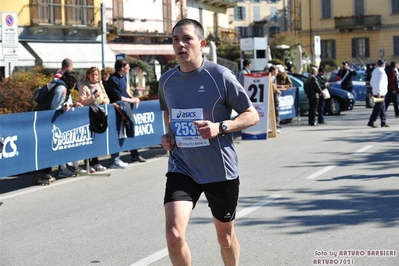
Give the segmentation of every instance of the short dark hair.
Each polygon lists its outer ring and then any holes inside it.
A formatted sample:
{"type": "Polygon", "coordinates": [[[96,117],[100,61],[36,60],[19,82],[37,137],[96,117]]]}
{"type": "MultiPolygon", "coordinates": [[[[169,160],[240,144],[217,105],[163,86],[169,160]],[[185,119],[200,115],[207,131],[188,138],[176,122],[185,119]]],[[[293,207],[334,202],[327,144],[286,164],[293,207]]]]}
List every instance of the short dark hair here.
{"type": "Polygon", "coordinates": [[[396,66],[396,62],[395,61],[391,61],[390,65],[393,70],[396,66]]]}
{"type": "Polygon", "coordinates": [[[65,71],[61,78],[66,84],[68,88],[70,90],[74,88],[77,83],[78,79],[78,75],[73,71],[65,71]]]}
{"type": "Polygon", "coordinates": [[[117,61],[116,59],[115,65],[114,67],[116,72],[121,71],[123,67],[124,67],[128,64],[129,64],[127,60],[125,59],[118,59],[117,61]]]}
{"type": "Polygon", "coordinates": [[[66,58],[62,61],[61,65],[62,63],[62,69],[65,69],[70,66],[73,65],[73,61],[71,59],[67,58],[66,58]]]}
{"type": "Polygon", "coordinates": [[[249,59],[244,59],[243,62],[243,66],[245,66],[245,67],[249,65],[250,63],[251,65],[251,60],[249,59]]]}
{"type": "Polygon", "coordinates": [[[194,27],[194,31],[198,38],[201,40],[205,38],[204,35],[204,29],[202,25],[198,21],[191,19],[186,18],[177,22],[175,26],[172,29],[172,37],[176,27],[182,26],[185,25],[193,25],[194,27]]]}
{"type": "Polygon", "coordinates": [[[272,65],[272,66],[269,67],[268,72],[272,72],[272,71],[276,70],[276,67],[272,65]]]}

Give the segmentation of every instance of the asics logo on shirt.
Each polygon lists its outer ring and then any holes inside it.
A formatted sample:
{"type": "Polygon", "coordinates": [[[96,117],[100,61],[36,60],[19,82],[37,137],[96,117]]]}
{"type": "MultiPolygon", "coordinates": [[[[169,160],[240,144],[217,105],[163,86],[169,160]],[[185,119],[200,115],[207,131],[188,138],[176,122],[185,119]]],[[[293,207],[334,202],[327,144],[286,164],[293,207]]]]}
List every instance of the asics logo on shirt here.
{"type": "Polygon", "coordinates": [[[179,118],[195,117],[196,117],[196,112],[185,112],[179,111],[176,117],[179,118]]]}

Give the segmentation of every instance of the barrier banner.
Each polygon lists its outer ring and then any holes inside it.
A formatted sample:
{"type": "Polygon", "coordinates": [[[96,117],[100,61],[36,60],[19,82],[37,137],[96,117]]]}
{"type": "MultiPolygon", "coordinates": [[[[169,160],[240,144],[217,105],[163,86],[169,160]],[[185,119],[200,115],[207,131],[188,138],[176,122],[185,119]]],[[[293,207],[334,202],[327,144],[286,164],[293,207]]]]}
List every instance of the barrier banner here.
{"type": "Polygon", "coordinates": [[[279,96],[280,118],[281,121],[291,119],[298,115],[297,109],[298,110],[297,88],[295,86],[294,88],[290,88],[286,90],[282,90],[281,92],[282,92],[279,96]]]}
{"type": "Polygon", "coordinates": [[[90,132],[89,107],[75,108],[66,112],[50,110],[50,111],[30,112],[6,115],[0,115],[0,135],[4,141],[4,147],[0,157],[0,177],[8,176],[32,171],[69,162],[96,157],[117,152],[157,145],[161,143],[161,137],[164,133],[163,117],[158,101],[142,101],[138,109],[133,109],[133,119],[135,126],[135,138],[120,138],[120,118],[113,105],[103,105],[108,114],[108,129],[103,133],[99,134],[90,132]]]}
{"type": "Polygon", "coordinates": [[[245,74],[244,79],[244,88],[258,113],[260,118],[259,122],[254,126],[248,128],[242,131],[242,140],[250,140],[267,139],[267,131],[269,108],[269,87],[270,82],[269,73],[261,72],[255,73],[245,74]]]}

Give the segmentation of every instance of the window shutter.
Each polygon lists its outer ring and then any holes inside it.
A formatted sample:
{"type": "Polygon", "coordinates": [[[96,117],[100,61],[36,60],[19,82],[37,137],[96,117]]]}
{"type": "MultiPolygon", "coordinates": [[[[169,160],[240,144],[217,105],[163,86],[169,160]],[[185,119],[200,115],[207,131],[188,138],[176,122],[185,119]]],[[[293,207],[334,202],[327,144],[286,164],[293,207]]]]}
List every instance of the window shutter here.
{"type": "Polygon", "coordinates": [[[352,54],[352,58],[353,58],[357,57],[356,50],[357,50],[356,47],[356,39],[352,39],[352,48],[351,46],[352,54]]]}
{"type": "Polygon", "coordinates": [[[369,38],[365,38],[365,55],[366,57],[370,57],[370,53],[369,42],[369,38]]]}
{"type": "Polygon", "coordinates": [[[336,42],[335,40],[331,40],[332,57],[334,60],[336,57],[336,42]]]}

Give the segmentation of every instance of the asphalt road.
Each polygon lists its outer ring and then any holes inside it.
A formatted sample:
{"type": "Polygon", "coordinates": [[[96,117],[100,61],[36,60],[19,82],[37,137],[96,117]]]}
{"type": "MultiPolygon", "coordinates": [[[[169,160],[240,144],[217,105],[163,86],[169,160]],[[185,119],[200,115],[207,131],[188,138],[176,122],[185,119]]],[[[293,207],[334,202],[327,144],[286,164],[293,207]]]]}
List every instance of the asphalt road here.
{"type": "MultiPolygon", "coordinates": [[[[307,127],[307,117],[302,117],[300,126],[295,118],[293,123],[283,126],[282,133],[275,138],[262,141],[242,141],[238,138],[236,145],[239,157],[241,187],[236,228],[241,247],[240,265],[246,266],[315,265],[364,265],[393,266],[399,265],[399,144],[399,118],[393,118],[393,108],[389,110],[388,122],[389,128],[370,128],[366,126],[371,110],[357,105],[353,111],[344,112],[339,116],[326,116],[327,124],[316,127],[307,127]]],[[[164,210],[162,205],[167,161],[166,153],[161,148],[153,147],[141,153],[150,159],[145,163],[135,163],[123,170],[106,170],[107,176],[82,176],[62,179],[49,186],[31,186],[31,176],[18,176],[0,179],[0,247],[0,265],[171,265],[167,253],[164,232],[164,210]]],[[[193,212],[187,234],[194,266],[223,265],[220,255],[212,220],[204,196],[193,212]]]]}

